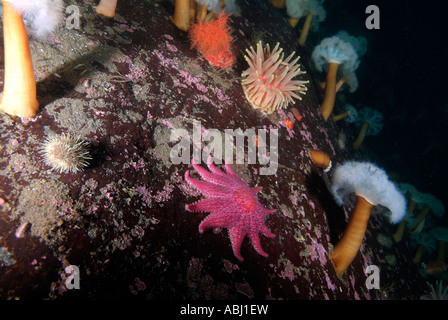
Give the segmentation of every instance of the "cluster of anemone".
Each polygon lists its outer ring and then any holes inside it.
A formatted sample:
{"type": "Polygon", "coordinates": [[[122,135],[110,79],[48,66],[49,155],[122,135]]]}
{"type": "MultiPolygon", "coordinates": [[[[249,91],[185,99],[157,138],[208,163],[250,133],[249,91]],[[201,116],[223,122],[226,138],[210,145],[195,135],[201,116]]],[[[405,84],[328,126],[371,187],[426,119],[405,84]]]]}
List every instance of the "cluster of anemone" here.
{"type": "Polygon", "coordinates": [[[444,216],[445,208],[441,201],[432,194],[421,192],[414,185],[407,183],[400,183],[399,188],[408,200],[409,206],[408,204],[407,213],[404,220],[400,224],[394,234],[394,238],[396,242],[400,242],[402,239],[406,230],[413,234],[421,233],[425,226],[426,219],[430,214],[437,218],[444,216]]]}
{"type": "Polygon", "coordinates": [[[409,207],[413,212],[408,213],[406,225],[411,237],[413,246],[417,246],[417,250],[414,261],[415,263],[419,263],[424,252],[428,255],[438,247],[437,261],[444,263],[444,255],[446,246],[446,242],[448,239],[448,229],[445,227],[435,227],[436,223],[434,221],[444,215],[445,209],[441,201],[431,194],[419,192],[414,188],[411,193],[407,193],[410,203],[409,207]]]}

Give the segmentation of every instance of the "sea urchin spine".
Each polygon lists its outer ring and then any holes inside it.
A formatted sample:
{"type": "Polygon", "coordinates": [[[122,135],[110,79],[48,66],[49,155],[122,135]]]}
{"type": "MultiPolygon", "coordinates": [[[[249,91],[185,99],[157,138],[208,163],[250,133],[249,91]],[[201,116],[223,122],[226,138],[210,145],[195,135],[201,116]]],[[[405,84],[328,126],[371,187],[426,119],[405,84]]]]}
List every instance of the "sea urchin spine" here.
{"type": "Polygon", "coordinates": [[[45,163],[51,167],[51,170],[68,173],[68,172],[75,173],[82,170],[89,165],[88,160],[92,159],[89,154],[88,149],[88,143],[77,138],[75,139],[68,135],[63,134],[61,135],[52,134],[48,135],[42,146],[41,150],[45,163]]]}

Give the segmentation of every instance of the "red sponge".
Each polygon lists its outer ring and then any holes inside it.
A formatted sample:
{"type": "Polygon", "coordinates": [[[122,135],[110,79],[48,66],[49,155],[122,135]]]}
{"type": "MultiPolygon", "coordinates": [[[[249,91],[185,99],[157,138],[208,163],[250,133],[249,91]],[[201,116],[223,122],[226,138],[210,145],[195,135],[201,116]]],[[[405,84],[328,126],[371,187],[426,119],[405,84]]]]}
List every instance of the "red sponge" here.
{"type": "Polygon", "coordinates": [[[192,48],[196,48],[205,58],[216,66],[223,68],[231,66],[235,60],[235,58],[231,51],[231,44],[233,39],[230,33],[231,30],[227,23],[229,16],[222,11],[215,20],[208,22],[199,22],[191,26],[189,33],[192,44],[192,48]]]}

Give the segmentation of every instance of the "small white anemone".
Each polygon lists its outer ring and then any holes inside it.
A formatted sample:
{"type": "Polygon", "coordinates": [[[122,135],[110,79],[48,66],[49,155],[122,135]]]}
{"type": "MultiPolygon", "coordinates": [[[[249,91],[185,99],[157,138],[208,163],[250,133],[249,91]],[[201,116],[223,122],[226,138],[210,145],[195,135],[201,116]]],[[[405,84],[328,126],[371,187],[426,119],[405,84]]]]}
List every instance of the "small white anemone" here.
{"type": "Polygon", "coordinates": [[[323,39],[320,44],[315,47],[312,53],[311,57],[315,65],[316,69],[321,73],[327,65],[331,62],[337,63],[342,66],[346,72],[350,72],[356,70],[359,65],[358,55],[353,47],[350,43],[343,40],[337,36],[334,36],[323,39]]]}
{"type": "Polygon", "coordinates": [[[23,19],[31,24],[31,30],[34,35],[39,38],[43,38],[54,30],[58,24],[63,21],[63,1],[61,0],[6,0],[12,4],[15,9],[22,15],[23,19]]]}

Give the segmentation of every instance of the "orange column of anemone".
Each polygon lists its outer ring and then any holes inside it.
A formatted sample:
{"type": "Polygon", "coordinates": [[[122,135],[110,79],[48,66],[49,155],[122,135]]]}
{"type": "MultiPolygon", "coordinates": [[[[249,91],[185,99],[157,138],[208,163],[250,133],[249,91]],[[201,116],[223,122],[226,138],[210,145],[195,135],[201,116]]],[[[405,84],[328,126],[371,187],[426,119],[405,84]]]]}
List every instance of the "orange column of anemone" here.
{"type": "Polygon", "coordinates": [[[195,12],[197,20],[200,21],[204,21],[207,15],[207,7],[198,3],[196,3],[196,8],[195,12]]]}
{"type": "Polygon", "coordinates": [[[300,46],[304,46],[310,29],[313,16],[314,15],[310,12],[307,16],[304,23],[301,33],[299,37],[298,42],[300,46]]]}
{"type": "Polygon", "coordinates": [[[115,16],[115,12],[117,4],[117,0],[101,0],[99,4],[95,8],[95,10],[97,13],[107,17],[111,17],[111,18],[115,16]]]}
{"type": "Polygon", "coordinates": [[[21,117],[33,117],[38,110],[39,106],[36,96],[36,85],[34,76],[32,60],[26,30],[21,15],[15,10],[10,2],[2,0],[3,8],[4,55],[5,70],[4,79],[4,87],[0,109],[8,114],[21,117]]]}
{"type": "Polygon", "coordinates": [[[275,7],[280,9],[285,8],[286,2],[285,0],[270,0],[270,3],[275,7]]]}
{"type": "Polygon", "coordinates": [[[191,5],[190,4],[190,0],[176,0],[175,3],[175,8],[173,17],[171,19],[176,26],[180,29],[184,31],[188,31],[190,26],[190,14],[191,16],[190,9],[191,5]]]}
{"type": "Polygon", "coordinates": [[[308,151],[311,159],[317,166],[325,170],[326,171],[330,170],[331,166],[331,161],[330,156],[326,153],[320,150],[313,150],[309,149],[308,151]]]}
{"type": "Polygon", "coordinates": [[[361,127],[361,129],[357,137],[353,143],[353,148],[356,150],[360,149],[361,146],[366,136],[368,128],[369,128],[370,124],[368,121],[364,121],[361,127]]]}
{"type": "Polygon", "coordinates": [[[324,99],[321,106],[321,112],[325,120],[329,118],[333,110],[334,105],[335,101],[336,91],[336,83],[337,71],[340,64],[333,62],[329,62],[329,65],[326,79],[325,90],[325,94],[324,99]]]}
{"type": "Polygon", "coordinates": [[[355,257],[358,252],[363,240],[370,216],[372,210],[374,206],[361,196],[357,196],[355,207],[346,229],[342,237],[334,248],[333,252],[330,256],[337,272],[338,276],[342,276],[355,257]]]}

